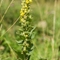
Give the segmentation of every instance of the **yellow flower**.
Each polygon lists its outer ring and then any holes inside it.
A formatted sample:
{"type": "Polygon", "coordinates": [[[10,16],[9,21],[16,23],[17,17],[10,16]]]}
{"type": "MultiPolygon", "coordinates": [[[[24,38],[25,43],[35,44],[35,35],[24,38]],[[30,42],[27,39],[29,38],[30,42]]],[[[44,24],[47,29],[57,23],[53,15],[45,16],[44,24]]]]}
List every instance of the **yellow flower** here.
{"type": "Polygon", "coordinates": [[[26,0],[27,5],[29,2],[29,0],[26,0]]]}
{"type": "Polygon", "coordinates": [[[23,35],[27,38],[29,36],[27,35],[23,35]]]}
{"type": "Polygon", "coordinates": [[[24,46],[23,51],[26,51],[26,47],[25,48],[24,46]]]}
{"type": "Polygon", "coordinates": [[[24,18],[25,19],[28,17],[25,15],[24,18]]]}
{"type": "Polygon", "coordinates": [[[21,11],[20,10],[20,15],[23,16],[25,15],[25,12],[21,11]]]}
{"type": "Polygon", "coordinates": [[[21,22],[25,23],[23,22],[26,22],[22,17],[21,22]]]}
{"type": "Polygon", "coordinates": [[[32,0],[26,0],[26,2],[27,4],[32,2],[32,0]]]}
{"type": "Polygon", "coordinates": [[[30,0],[28,1],[32,2],[32,0],[30,0]]]}
{"type": "Polygon", "coordinates": [[[28,37],[28,35],[25,35],[25,37],[28,37]]]}
{"type": "Polygon", "coordinates": [[[26,46],[29,47],[29,44],[27,43],[26,42],[26,46]]]}
{"type": "Polygon", "coordinates": [[[24,12],[26,13],[27,11],[25,8],[24,12]]]}
{"type": "Polygon", "coordinates": [[[26,3],[24,7],[27,8],[27,7],[26,3]]]}

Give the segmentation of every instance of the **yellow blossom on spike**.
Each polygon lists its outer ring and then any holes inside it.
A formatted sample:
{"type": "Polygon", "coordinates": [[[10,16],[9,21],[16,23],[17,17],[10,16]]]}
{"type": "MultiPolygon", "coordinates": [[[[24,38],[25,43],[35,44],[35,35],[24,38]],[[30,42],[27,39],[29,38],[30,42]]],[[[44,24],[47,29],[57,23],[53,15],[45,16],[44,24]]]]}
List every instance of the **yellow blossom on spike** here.
{"type": "Polygon", "coordinates": [[[29,36],[27,35],[23,35],[27,38],[29,36]]]}
{"type": "Polygon", "coordinates": [[[27,11],[25,8],[24,12],[26,13],[27,11]]]}
{"type": "Polygon", "coordinates": [[[25,12],[21,11],[20,10],[20,15],[23,16],[24,16],[25,12]]]}
{"type": "Polygon", "coordinates": [[[22,17],[21,22],[26,22],[22,17]]]}
{"type": "Polygon", "coordinates": [[[27,48],[29,45],[27,42],[26,44],[27,48]]]}
{"type": "Polygon", "coordinates": [[[28,35],[25,35],[25,37],[28,37],[28,35]]]}
{"type": "Polygon", "coordinates": [[[28,1],[32,2],[32,0],[30,0],[28,1]]]}
{"type": "Polygon", "coordinates": [[[28,8],[26,4],[25,5],[25,6],[23,7],[28,8]]]}
{"type": "Polygon", "coordinates": [[[26,0],[27,5],[28,4],[32,2],[32,0],[26,0]]]}
{"type": "Polygon", "coordinates": [[[29,2],[29,0],[26,0],[27,5],[29,2]]]}
{"type": "Polygon", "coordinates": [[[26,0],[26,2],[27,4],[32,2],[32,0],[26,0]]]}
{"type": "Polygon", "coordinates": [[[25,48],[24,46],[23,51],[26,51],[26,47],[25,48]]]}

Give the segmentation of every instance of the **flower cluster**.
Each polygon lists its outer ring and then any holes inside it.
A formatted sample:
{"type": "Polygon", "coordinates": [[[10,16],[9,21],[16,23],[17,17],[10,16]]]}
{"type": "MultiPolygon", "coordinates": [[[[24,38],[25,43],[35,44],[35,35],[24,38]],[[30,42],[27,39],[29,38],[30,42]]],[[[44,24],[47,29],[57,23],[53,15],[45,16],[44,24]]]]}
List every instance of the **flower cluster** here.
{"type": "Polygon", "coordinates": [[[20,43],[22,47],[21,53],[22,51],[22,53],[27,59],[28,60],[28,57],[31,55],[29,53],[31,52],[33,45],[34,44],[30,41],[32,40],[31,36],[32,36],[31,32],[33,28],[33,26],[31,24],[32,16],[31,18],[30,9],[30,5],[32,1],[33,0],[24,0],[22,3],[22,7],[20,13],[20,23],[19,21],[20,25],[19,31],[16,32],[18,33],[16,33],[18,37],[18,39],[20,43]],[[20,41],[21,41],[22,42],[20,42],[20,41]]]}
{"type": "Polygon", "coordinates": [[[20,20],[21,24],[25,25],[29,23],[28,22],[27,19],[31,19],[31,15],[29,15],[30,9],[29,10],[30,6],[30,3],[33,1],[31,0],[24,0],[22,3],[22,7],[20,13],[20,20]]]}

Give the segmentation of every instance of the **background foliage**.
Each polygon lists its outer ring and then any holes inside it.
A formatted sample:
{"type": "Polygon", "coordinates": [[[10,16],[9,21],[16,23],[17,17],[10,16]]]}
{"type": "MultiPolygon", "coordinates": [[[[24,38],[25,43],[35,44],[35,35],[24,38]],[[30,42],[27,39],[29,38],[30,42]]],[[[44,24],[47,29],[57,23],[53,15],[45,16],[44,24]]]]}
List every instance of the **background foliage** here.
{"type": "MultiPolygon", "coordinates": [[[[55,4],[55,0],[33,0],[33,3],[31,5],[31,12],[33,19],[31,23],[31,25],[35,26],[33,27],[37,26],[34,32],[33,33],[32,39],[33,37],[34,39],[32,41],[34,45],[33,50],[31,53],[31,55],[30,60],[60,60],[60,6],[59,8],[60,4],[60,1],[58,0],[56,0],[56,7],[55,4]],[[53,23],[54,25],[54,17],[55,19],[55,30],[53,30],[54,26],[53,23]],[[54,42],[54,43],[52,42],[53,40],[54,42]],[[55,31],[55,35],[54,33],[55,31]]],[[[19,18],[17,21],[17,19],[19,16],[20,15],[21,3],[22,0],[14,0],[10,6],[6,14],[4,15],[5,12],[7,8],[11,2],[13,0],[0,0],[0,5],[1,3],[0,10],[0,22],[2,18],[2,16],[4,16],[3,20],[0,24],[0,60],[21,60],[21,56],[22,58],[24,57],[20,54],[21,48],[20,44],[17,44],[16,39],[15,33],[17,29],[18,31],[19,25],[18,27],[19,23],[18,25],[19,21],[19,18]]]]}

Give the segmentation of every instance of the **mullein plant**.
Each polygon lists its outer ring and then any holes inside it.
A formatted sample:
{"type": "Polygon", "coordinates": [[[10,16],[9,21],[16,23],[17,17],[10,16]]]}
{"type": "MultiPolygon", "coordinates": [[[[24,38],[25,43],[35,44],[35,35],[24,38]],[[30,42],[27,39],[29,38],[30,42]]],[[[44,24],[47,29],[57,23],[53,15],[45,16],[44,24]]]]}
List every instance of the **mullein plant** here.
{"type": "Polygon", "coordinates": [[[31,22],[32,18],[30,13],[31,9],[30,11],[30,5],[32,1],[33,0],[23,0],[22,3],[22,7],[20,11],[20,19],[19,24],[20,28],[19,29],[16,33],[17,35],[17,39],[18,43],[20,43],[22,47],[21,54],[22,54],[24,59],[22,60],[29,60],[31,53],[31,52],[33,48],[32,37],[32,33],[34,30],[33,25],[32,27],[31,22]]]}

